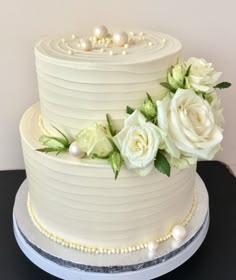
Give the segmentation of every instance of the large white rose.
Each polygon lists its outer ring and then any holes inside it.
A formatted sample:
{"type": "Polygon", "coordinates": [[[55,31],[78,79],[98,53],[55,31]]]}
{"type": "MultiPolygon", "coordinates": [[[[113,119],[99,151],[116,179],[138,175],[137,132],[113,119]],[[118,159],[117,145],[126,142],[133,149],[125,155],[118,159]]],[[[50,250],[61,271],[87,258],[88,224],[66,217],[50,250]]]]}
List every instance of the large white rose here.
{"type": "Polygon", "coordinates": [[[184,156],[196,158],[196,157],[204,159],[212,159],[216,153],[220,150],[220,143],[223,137],[221,128],[217,124],[210,104],[191,89],[178,89],[174,96],[167,95],[162,101],[157,101],[158,121],[158,125],[168,134],[167,151],[172,157],[180,159],[180,156],[184,156]]]}
{"type": "Polygon", "coordinates": [[[102,158],[107,156],[113,151],[113,147],[108,138],[106,130],[103,126],[95,123],[94,122],[91,126],[80,131],[80,132],[76,137],[76,141],[81,150],[87,154],[88,156],[93,155],[95,155],[102,158]]]}
{"type": "Polygon", "coordinates": [[[125,126],[117,135],[112,138],[114,142],[120,151],[126,165],[128,169],[134,169],[139,175],[144,176],[148,174],[152,169],[154,165],[154,160],[157,153],[158,149],[163,147],[162,134],[161,130],[151,122],[147,122],[144,116],[136,109],[125,121],[125,126]]]}
{"type": "Polygon", "coordinates": [[[218,126],[222,127],[223,123],[224,125],[223,109],[221,105],[221,100],[217,93],[216,92],[212,92],[214,93],[210,94],[211,100],[210,104],[214,115],[215,121],[218,126]]]}
{"type": "Polygon", "coordinates": [[[210,93],[214,91],[214,87],[222,73],[220,72],[216,72],[212,66],[212,63],[208,63],[205,59],[201,58],[199,59],[194,57],[190,57],[185,63],[186,70],[191,64],[191,67],[190,72],[188,77],[186,77],[186,87],[188,88],[192,88],[196,91],[199,92],[210,93]]]}

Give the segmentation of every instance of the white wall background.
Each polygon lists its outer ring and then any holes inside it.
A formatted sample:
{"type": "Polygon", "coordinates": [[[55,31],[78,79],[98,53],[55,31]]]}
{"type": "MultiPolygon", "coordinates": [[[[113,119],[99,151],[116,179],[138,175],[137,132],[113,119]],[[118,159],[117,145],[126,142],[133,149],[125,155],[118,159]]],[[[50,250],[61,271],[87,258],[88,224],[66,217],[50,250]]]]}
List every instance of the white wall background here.
{"type": "Polygon", "coordinates": [[[184,54],[186,58],[190,56],[204,57],[209,61],[213,61],[216,69],[223,72],[222,80],[232,81],[233,86],[221,93],[225,110],[224,110],[226,122],[223,146],[224,150],[219,154],[218,159],[224,161],[236,170],[236,79],[235,75],[236,59],[236,0],[217,1],[213,0],[175,0],[121,0],[117,1],[107,0],[41,0],[37,1],[27,0],[11,0],[5,1],[1,0],[0,5],[0,136],[0,170],[24,168],[18,126],[22,114],[30,105],[38,100],[33,48],[36,41],[43,35],[51,34],[69,31],[79,32],[81,30],[90,32],[95,24],[102,23],[108,25],[136,27],[154,29],[169,33],[180,39],[184,47],[184,54]]]}

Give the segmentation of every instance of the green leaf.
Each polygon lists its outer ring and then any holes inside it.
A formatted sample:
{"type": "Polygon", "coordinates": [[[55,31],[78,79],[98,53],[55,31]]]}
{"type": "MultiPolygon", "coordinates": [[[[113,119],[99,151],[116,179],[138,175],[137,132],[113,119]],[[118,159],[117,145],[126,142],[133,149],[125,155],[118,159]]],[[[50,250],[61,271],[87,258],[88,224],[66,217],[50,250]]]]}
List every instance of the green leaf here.
{"type": "Polygon", "coordinates": [[[190,73],[191,67],[193,65],[190,64],[187,69],[185,75],[185,77],[188,77],[190,73]]]}
{"type": "Polygon", "coordinates": [[[154,103],[151,96],[150,96],[148,92],[146,92],[147,98],[148,100],[154,104],[154,103]]]}
{"type": "Polygon", "coordinates": [[[95,159],[93,158],[102,159],[108,159],[110,155],[111,154],[104,156],[98,156],[100,155],[93,153],[95,154],[91,154],[91,158],[95,159]]]}
{"type": "Polygon", "coordinates": [[[128,106],[126,108],[126,113],[131,114],[135,111],[134,109],[128,106]]]}
{"type": "Polygon", "coordinates": [[[161,151],[159,150],[158,150],[154,163],[155,168],[157,169],[161,172],[169,177],[170,175],[170,169],[171,169],[170,165],[168,161],[161,151]]]}
{"type": "Polygon", "coordinates": [[[176,92],[176,90],[170,86],[170,84],[166,82],[161,82],[160,85],[161,85],[169,90],[174,93],[176,92]]]}
{"type": "Polygon", "coordinates": [[[55,126],[51,125],[51,126],[61,134],[65,140],[65,145],[68,146],[69,146],[69,140],[66,135],[57,128],[55,126]]]}
{"type": "Polygon", "coordinates": [[[227,82],[222,82],[213,87],[216,88],[222,89],[229,88],[231,85],[231,83],[227,82]]]}
{"type": "Polygon", "coordinates": [[[108,128],[110,133],[112,137],[116,135],[116,132],[113,128],[110,118],[108,114],[106,114],[106,119],[108,124],[108,128]]]}
{"type": "Polygon", "coordinates": [[[213,99],[211,95],[209,94],[204,94],[202,95],[204,99],[208,101],[208,102],[210,105],[213,99]]]}
{"type": "Polygon", "coordinates": [[[47,147],[43,148],[36,149],[36,151],[37,151],[45,153],[53,152],[57,152],[57,154],[62,153],[60,152],[64,152],[68,149],[62,148],[58,148],[58,149],[56,148],[47,147]]]}

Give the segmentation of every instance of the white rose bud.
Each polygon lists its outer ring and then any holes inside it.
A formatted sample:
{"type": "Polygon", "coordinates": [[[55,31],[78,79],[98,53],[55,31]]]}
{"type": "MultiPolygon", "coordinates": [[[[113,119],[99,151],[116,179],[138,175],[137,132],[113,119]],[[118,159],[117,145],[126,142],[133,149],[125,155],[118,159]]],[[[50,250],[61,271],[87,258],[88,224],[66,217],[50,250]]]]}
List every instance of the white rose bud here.
{"type": "Polygon", "coordinates": [[[44,145],[50,148],[56,149],[60,149],[64,148],[65,145],[63,144],[62,140],[65,141],[62,139],[58,138],[44,135],[42,136],[40,136],[39,141],[44,145]]]}
{"type": "Polygon", "coordinates": [[[146,98],[142,107],[142,112],[146,117],[149,120],[154,120],[152,119],[156,118],[157,113],[155,104],[154,103],[149,95],[146,98]]]}
{"type": "Polygon", "coordinates": [[[109,159],[109,161],[115,175],[115,179],[117,179],[118,176],[123,163],[123,160],[120,154],[121,153],[117,151],[113,151],[110,156],[109,159]]]}
{"type": "Polygon", "coordinates": [[[76,141],[81,150],[81,151],[85,152],[88,156],[93,156],[93,155],[98,157],[103,158],[107,157],[113,150],[113,147],[108,138],[106,130],[103,126],[95,123],[89,127],[82,130],[80,132],[76,137],[76,141]]]}
{"type": "Polygon", "coordinates": [[[183,88],[184,86],[185,70],[182,66],[181,64],[176,64],[178,65],[173,66],[169,72],[167,78],[168,82],[171,87],[172,88],[176,90],[179,88],[183,88]]]}
{"type": "Polygon", "coordinates": [[[222,73],[220,72],[216,72],[212,66],[212,64],[207,62],[206,60],[202,58],[198,59],[199,58],[192,57],[185,62],[185,69],[187,69],[191,64],[190,72],[188,76],[187,78],[186,76],[186,88],[193,88],[196,92],[209,93],[213,92],[214,91],[214,87],[217,83],[218,80],[222,73]]]}

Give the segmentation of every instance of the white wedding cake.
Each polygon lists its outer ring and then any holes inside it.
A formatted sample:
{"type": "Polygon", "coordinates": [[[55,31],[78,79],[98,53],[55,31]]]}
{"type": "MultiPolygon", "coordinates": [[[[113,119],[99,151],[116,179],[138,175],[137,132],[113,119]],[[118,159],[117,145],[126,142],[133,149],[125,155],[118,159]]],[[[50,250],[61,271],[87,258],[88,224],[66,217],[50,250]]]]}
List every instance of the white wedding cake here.
{"type": "Polygon", "coordinates": [[[211,89],[215,86],[220,73],[216,72],[205,60],[192,58],[189,63],[181,62],[181,44],[177,39],[159,32],[137,31],[129,30],[117,32],[109,32],[105,26],[96,26],[93,35],[82,39],[79,34],[69,34],[41,39],[35,46],[36,64],[40,102],[29,108],[23,116],[20,125],[20,130],[28,182],[28,210],[34,224],[45,235],[53,241],[65,246],[90,253],[127,253],[147,248],[155,251],[159,244],[170,238],[181,240],[188,236],[185,226],[190,221],[197,203],[194,193],[196,162],[197,158],[212,158],[219,149],[222,138],[221,117],[217,96],[211,89]]]}

